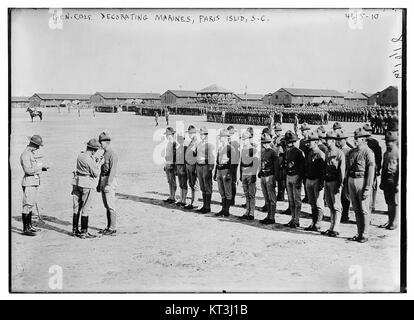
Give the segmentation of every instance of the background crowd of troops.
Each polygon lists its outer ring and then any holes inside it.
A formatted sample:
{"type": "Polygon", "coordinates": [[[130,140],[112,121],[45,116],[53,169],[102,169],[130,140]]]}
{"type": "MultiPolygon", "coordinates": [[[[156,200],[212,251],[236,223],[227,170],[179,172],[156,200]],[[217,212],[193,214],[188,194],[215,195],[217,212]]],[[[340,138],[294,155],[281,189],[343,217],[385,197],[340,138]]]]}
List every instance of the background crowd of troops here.
{"type": "Polygon", "coordinates": [[[337,230],[339,222],[346,223],[349,219],[349,209],[351,202],[354,209],[357,226],[357,235],[349,239],[363,243],[368,240],[367,235],[371,212],[375,209],[376,194],[378,186],[383,190],[388,209],[389,221],[382,227],[392,230],[398,226],[398,181],[399,177],[398,144],[398,127],[390,127],[385,136],[387,148],[384,156],[377,140],[371,137],[373,127],[368,123],[354,131],[355,146],[350,143],[339,122],[335,123],[331,131],[321,125],[313,133],[307,123],[302,123],[300,130],[303,137],[300,141],[296,133],[290,130],[283,134],[281,125],[272,119],[270,124],[261,131],[260,147],[254,140],[254,131],[251,126],[243,132],[240,139],[233,126],[221,129],[214,145],[208,138],[209,132],[205,126],[198,130],[192,125],[187,130],[188,137],[183,133],[176,133],[172,127],[166,128],[165,168],[170,194],[164,202],[205,214],[211,212],[211,201],[213,190],[213,181],[217,182],[222,208],[214,216],[230,216],[230,206],[234,205],[238,179],[242,184],[246,202],[246,212],[239,219],[254,220],[256,189],[256,180],[259,179],[265,202],[261,210],[267,213],[267,217],[259,222],[266,224],[274,224],[277,202],[285,200],[286,190],[290,207],[283,213],[292,215],[291,221],[284,226],[292,228],[299,227],[302,203],[307,201],[311,206],[312,223],[304,230],[319,232],[325,205],[329,208],[331,215],[331,226],[321,234],[335,237],[339,235],[337,230]],[[178,201],[176,200],[177,176],[181,193],[178,201]],[[187,192],[189,186],[191,193],[191,201],[187,204],[187,192]],[[301,198],[302,183],[305,188],[305,199],[301,198]],[[202,206],[198,206],[199,190],[202,196],[202,206]]]}

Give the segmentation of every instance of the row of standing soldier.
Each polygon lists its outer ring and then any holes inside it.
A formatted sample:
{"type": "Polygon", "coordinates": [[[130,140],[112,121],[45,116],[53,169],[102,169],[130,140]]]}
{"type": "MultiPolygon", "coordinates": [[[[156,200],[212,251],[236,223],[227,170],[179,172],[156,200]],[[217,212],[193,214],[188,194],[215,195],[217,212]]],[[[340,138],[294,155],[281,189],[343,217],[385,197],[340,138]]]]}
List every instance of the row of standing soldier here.
{"type": "Polygon", "coordinates": [[[187,130],[190,139],[187,143],[183,134],[177,134],[173,128],[168,127],[165,132],[167,138],[165,171],[171,194],[164,202],[173,204],[205,214],[211,212],[211,200],[213,188],[213,180],[217,181],[222,208],[215,216],[229,216],[236,194],[237,170],[246,199],[246,213],[239,219],[254,220],[256,185],[256,178],[260,179],[265,205],[261,210],[267,212],[267,217],[260,222],[264,224],[274,224],[277,201],[283,201],[286,188],[292,220],[285,227],[298,228],[302,204],[301,193],[302,183],[305,187],[305,201],[311,205],[312,215],[312,223],[305,230],[319,232],[325,201],[331,213],[331,226],[322,234],[334,237],[338,235],[337,227],[340,222],[346,223],[349,219],[350,202],[354,208],[357,226],[357,235],[349,240],[367,242],[367,231],[372,210],[374,210],[377,186],[377,177],[381,174],[381,184],[388,207],[389,222],[382,227],[392,230],[398,226],[398,141],[397,128],[387,132],[385,137],[387,150],[384,154],[384,162],[381,172],[382,152],[378,141],[371,137],[372,128],[368,123],[354,132],[355,146],[349,143],[339,123],[335,123],[332,130],[327,133],[322,125],[313,133],[305,122],[301,127],[303,138],[300,142],[296,134],[291,131],[281,134],[282,129],[280,123],[262,130],[260,149],[253,140],[253,128],[249,127],[241,136],[241,145],[233,126],[220,130],[217,152],[214,154],[215,145],[209,142],[207,129],[203,127],[199,130],[201,141],[197,140],[197,129],[191,125],[187,130]],[[177,175],[181,193],[180,199],[177,203],[175,197],[177,188],[176,177],[177,175]],[[199,189],[202,193],[203,205],[197,208],[199,189]],[[191,201],[187,204],[187,183],[191,190],[191,201]]]}

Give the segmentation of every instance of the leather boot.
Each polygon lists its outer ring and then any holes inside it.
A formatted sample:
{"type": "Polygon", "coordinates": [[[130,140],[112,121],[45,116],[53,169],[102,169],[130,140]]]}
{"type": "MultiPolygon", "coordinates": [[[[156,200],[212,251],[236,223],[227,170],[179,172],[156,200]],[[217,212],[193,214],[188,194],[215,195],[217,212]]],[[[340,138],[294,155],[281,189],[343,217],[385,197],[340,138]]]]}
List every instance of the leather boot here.
{"type": "Polygon", "coordinates": [[[102,234],[106,235],[115,235],[116,231],[116,212],[114,210],[110,210],[110,216],[111,222],[110,226],[107,231],[102,234]]]}
{"type": "Polygon", "coordinates": [[[89,238],[94,238],[97,237],[93,235],[89,233],[88,232],[88,216],[82,216],[81,219],[81,231],[80,238],[84,239],[89,238]]]}
{"type": "Polygon", "coordinates": [[[32,222],[32,212],[30,212],[28,216],[28,226],[30,231],[35,232],[41,231],[41,229],[33,227],[32,222]]]}
{"type": "Polygon", "coordinates": [[[222,206],[220,211],[219,212],[214,215],[216,216],[223,216],[225,212],[226,206],[226,202],[227,202],[226,198],[222,198],[221,206],[222,206]]]}
{"type": "Polygon", "coordinates": [[[231,201],[230,200],[226,200],[225,198],[225,207],[224,214],[222,214],[226,217],[228,217],[230,214],[229,210],[231,205],[231,201]]]}
{"type": "Polygon", "coordinates": [[[212,194],[206,194],[206,205],[205,209],[203,213],[210,213],[211,211],[211,202],[212,194]]]}
{"type": "Polygon", "coordinates": [[[31,231],[29,228],[28,219],[29,215],[27,214],[22,213],[23,232],[23,235],[30,236],[36,236],[36,233],[31,231]]]}
{"type": "Polygon", "coordinates": [[[196,210],[196,212],[201,213],[203,213],[206,207],[206,195],[203,191],[202,196],[203,202],[203,206],[200,208],[196,210]]]}
{"type": "Polygon", "coordinates": [[[75,214],[74,212],[73,217],[73,223],[72,232],[72,236],[79,236],[80,234],[79,227],[78,229],[79,219],[79,214],[75,214]]]}

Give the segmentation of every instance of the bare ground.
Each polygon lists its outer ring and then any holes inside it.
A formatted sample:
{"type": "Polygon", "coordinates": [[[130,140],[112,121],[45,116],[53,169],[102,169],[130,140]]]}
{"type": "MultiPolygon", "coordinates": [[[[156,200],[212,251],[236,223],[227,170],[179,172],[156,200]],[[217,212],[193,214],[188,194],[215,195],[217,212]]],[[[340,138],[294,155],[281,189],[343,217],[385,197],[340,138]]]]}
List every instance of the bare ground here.
{"type": "MultiPolygon", "coordinates": [[[[12,125],[10,155],[12,201],[11,206],[11,270],[12,292],[125,292],[175,292],[242,292],[338,292],[359,291],[350,285],[356,270],[362,270],[362,291],[399,291],[400,231],[387,231],[377,227],[388,220],[384,212],[386,208],[382,192],[378,192],[376,210],[372,216],[369,243],[361,244],[345,240],[356,233],[356,224],[340,224],[340,238],[331,238],[308,232],[284,228],[280,224],[288,222],[289,217],[281,214],[276,215],[277,226],[261,226],[258,222],[241,222],[235,217],[243,214],[242,187],[238,186],[238,196],[230,218],[215,218],[214,214],[204,215],[182,210],[162,202],[167,196],[168,188],[162,167],[154,164],[152,154],[158,142],[153,142],[154,118],[137,116],[130,113],[92,115],[92,111],[82,111],[80,119],[76,113],[46,109],[42,123],[37,119],[32,124],[29,115],[22,110],[12,110],[12,125]],[[83,240],[70,236],[72,214],[71,179],[78,152],[84,149],[87,140],[104,130],[110,132],[113,139],[113,146],[119,155],[117,202],[119,214],[117,236],[83,240]],[[18,158],[27,143],[27,135],[41,134],[45,142],[43,152],[46,161],[53,162],[53,168],[43,175],[38,203],[44,221],[36,224],[43,229],[37,237],[25,237],[21,235],[21,183],[22,171],[18,158]],[[61,266],[63,274],[63,288],[56,290],[49,286],[50,266],[61,266]]],[[[99,196],[95,194],[93,214],[90,218],[90,230],[93,234],[106,225],[105,212],[99,196]]],[[[170,116],[172,126],[177,120],[184,121],[185,127],[192,124],[218,128],[219,124],[206,123],[204,117],[170,116]]],[[[310,207],[305,203],[301,223],[304,228],[309,224],[310,207]]],[[[215,183],[212,211],[219,211],[219,197],[215,183]]],[[[257,206],[262,206],[264,201],[259,187],[257,194],[257,206]]],[[[326,207],[323,229],[329,227],[329,214],[326,207]]],[[[278,202],[278,213],[287,208],[287,202],[278,202]]],[[[347,123],[344,128],[350,134],[355,124],[347,123]]],[[[256,218],[261,219],[266,214],[256,211],[256,218]]],[[[284,131],[293,125],[284,124],[284,131]]],[[[161,127],[165,127],[165,121],[161,119],[161,127]]],[[[235,125],[237,130],[247,127],[235,125]]]]}

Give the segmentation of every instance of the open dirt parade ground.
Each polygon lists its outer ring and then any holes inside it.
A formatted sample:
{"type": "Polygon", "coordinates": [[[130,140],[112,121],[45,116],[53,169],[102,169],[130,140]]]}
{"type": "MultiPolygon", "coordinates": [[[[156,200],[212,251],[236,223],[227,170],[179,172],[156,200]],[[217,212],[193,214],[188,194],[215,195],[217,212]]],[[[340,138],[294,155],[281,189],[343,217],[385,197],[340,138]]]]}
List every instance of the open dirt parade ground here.
{"type": "MultiPolygon", "coordinates": [[[[156,130],[153,117],[138,116],[132,113],[103,114],[98,112],[94,118],[91,110],[83,110],[80,119],[75,111],[58,113],[56,109],[43,109],[45,119],[32,122],[25,110],[13,109],[11,116],[10,159],[11,173],[11,274],[12,292],[126,292],[175,292],[294,292],[399,291],[400,236],[398,230],[388,231],[377,227],[387,221],[386,208],[382,191],[378,192],[376,210],[372,216],[368,242],[363,244],[346,240],[356,234],[356,225],[352,223],[339,225],[339,238],[330,238],[314,232],[306,232],[302,229],[310,224],[310,205],[304,204],[302,208],[301,228],[294,230],[281,226],[291,218],[280,213],[288,207],[287,201],[277,203],[276,225],[265,226],[256,221],[242,222],[236,217],[244,214],[242,186],[238,185],[236,206],[231,208],[230,218],[216,218],[214,213],[219,211],[220,197],[214,182],[212,213],[204,215],[165,204],[162,200],[168,197],[168,187],[162,165],[156,165],[153,160],[153,152],[159,142],[152,140],[156,130]],[[109,132],[112,138],[112,145],[119,157],[117,180],[118,236],[106,236],[84,240],[71,236],[72,214],[71,180],[78,153],[85,148],[85,142],[104,131],[109,132]],[[21,235],[22,169],[18,158],[28,142],[27,137],[35,134],[42,135],[45,145],[41,152],[47,162],[53,162],[51,169],[42,174],[38,204],[44,222],[34,221],[42,230],[37,237],[25,237],[21,235]],[[50,278],[57,265],[62,271],[62,288],[57,290],[50,286],[50,278]],[[353,277],[361,274],[361,285],[354,286],[353,277]]],[[[100,196],[95,192],[93,211],[90,217],[90,231],[95,234],[106,225],[105,211],[100,196]]],[[[205,116],[170,116],[170,125],[175,128],[176,121],[183,121],[186,129],[191,123],[197,127],[220,128],[220,123],[206,123],[205,116]]],[[[256,207],[263,207],[264,201],[259,182],[256,207]]],[[[343,123],[346,133],[351,134],[356,127],[356,123],[343,123]]],[[[326,207],[322,230],[328,229],[329,213],[326,207]]],[[[160,118],[159,130],[166,130],[165,118],[160,118]]],[[[256,210],[256,219],[263,219],[266,214],[256,210]]],[[[283,124],[283,132],[293,128],[293,124],[283,124]]],[[[382,136],[376,136],[385,152],[385,144],[382,136]]],[[[244,130],[247,126],[235,125],[236,130],[244,130]]],[[[350,220],[355,221],[352,210],[350,220]]]]}

